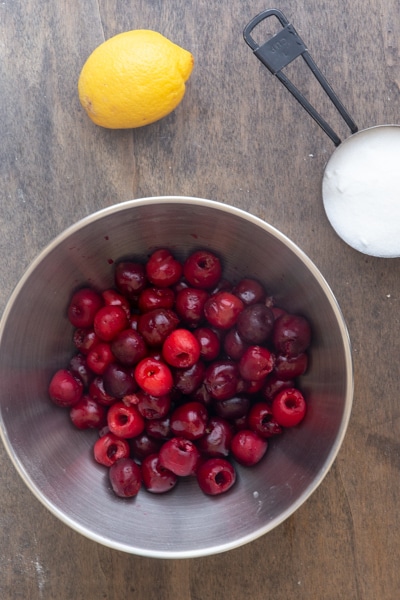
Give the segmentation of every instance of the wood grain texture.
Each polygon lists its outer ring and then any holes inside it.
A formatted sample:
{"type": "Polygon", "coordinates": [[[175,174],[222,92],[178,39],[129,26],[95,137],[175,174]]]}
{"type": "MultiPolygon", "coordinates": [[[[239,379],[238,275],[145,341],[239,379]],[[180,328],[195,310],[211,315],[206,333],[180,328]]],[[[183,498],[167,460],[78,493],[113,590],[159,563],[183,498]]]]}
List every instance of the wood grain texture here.
{"type": "MultiPolygon", "coordinates": [[[[161,561],[127,555],[101,546],[73,532],[49,513],[21,482],[1,445],[0,450],[0,594],[1,599],[119,600],[123,598],[138,600],[240,600],[247,597],[257,600],[399,600],[400,511],[399,300],[400,294],[399,259],[385,260],[366,257],[347,247],[331,229],[324,215],[320,192],[323,168],[334,148],[332,143],[246,47],[241,36],[244,25],[267,5],[260,0],[169,0],[83,0],[50,2],[6,0],[0,3],[0,176],[0,312],[27,265],[54,236],[83,216],[122,200],[153,195],[193,195],[230,203],[267,220],[299,244],[325,275],[343,311],[353,344],[355,380],[354,406],[348,433],[335,464],[317,491],[294,515],[274,531],[247,546],[214,557],[177,561],[161,561]],[[158,30],[195,54],[195,67],[182,104],[164,120],[136,131],[108,131],[92,125],[80,107],[76,89],[80,69],[90,52],[106,38],[133,27],[158,30]]],[[[397,0],[283,0],[274,3],[285,12],[360,127],[400,121],[400,12],[397,0]]],[[[307,71],[296,61],[289,72],[344,137],[349,133],[307,71]]]]}

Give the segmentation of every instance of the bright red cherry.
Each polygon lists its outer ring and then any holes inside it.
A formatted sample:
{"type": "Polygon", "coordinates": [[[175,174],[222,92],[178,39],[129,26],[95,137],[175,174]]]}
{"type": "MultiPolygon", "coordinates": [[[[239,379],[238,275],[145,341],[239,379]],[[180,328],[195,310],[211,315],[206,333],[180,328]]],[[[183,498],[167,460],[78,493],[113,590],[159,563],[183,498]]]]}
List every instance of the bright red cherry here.
{"type": "Polygon", "coordinates": [[[147,278],[153,285],[162,288],[172,286],[178,282],[182,276],[183,268],[181,264],[172,254],[168,249],[162,248],[163,249],[156,250],[150,257],[145,266],[147,278]]]}
{"type": "Polygon", "coordinates": [[[96,313],[103,305],[103,301],[101,295],[91,288],[83,288],[74,293],[71,299],[67,310],[68,318],[72,325],[77,328],[90,328],[93,324],[94,318],[96,313]]]}
{"type": "Polygon", "coordinates": [[[49,395],[52,401],[59,406],[64,407],[70,407],[77,403],[81,399],[83,392],[83,385],[81,380],[76,378],[68,369],[59,369],[53,376],[50,382],[48,392],[49,390],[49,395]]]}
{"type": "Polygon", "coordinates": [[[95,443],[93,449],[95,460],[100,464],[109,467],[121,458],[128,458],[130,454],[130,448],[127,440],[120,438],[113,433],[109,432],[98,439],[95,443]]]}
{"type": "Polygon", "coordinates": [[[200,465],[196,473],[197,480],[200,488],[206,495],[218,495],[228,491],[234,484],[236,480],[236,473],[232,464],[223,458],[210,458],[200,465]]]}
{"type": "Polygon", "coordinates": [[[174,437],[164,443],[159,452],[159,461],[161,466],[171,471],[179,476],[186,476],[194,474],[200,458],[200,453],[194,443],[190,440],[185,439],[181,437],[174,437]]]}
{"type": "Polygon", "coordinates": [[[207,250],[199,250],[192,253],[184,262],[183,269],[184,276],[191,286],[206,289],[213,289],[218,283],[222,274],[222,268],[220,260],[215,254],[207,250]]]}
{"type": "Polygon", "coordinates": [[[124,309],[118,305],[110,305],[102,307],[98,310],[94,318],[94,330],[100,339],[107,342],[111,341],[118,333],[128,327],[128,318],[124,309]]]}
{"type": "Polygon", "coordinates": [[[143,359],[136,365],[134,373],[136,381],[142,390],[153,396],[162,396],[169,393],[172,389],[173,385],[173,377],[169,368],[166,364],[155,358],[149,357],[143,359]]]}
{"type": "Polygon", "coordinates": [[[121,401],[113,404],[110,407],[107,414],[107,421],[109,430],[120,438],[127,439],[135,437],[141,434],[145,427],[145,421],[135,405],[127,405],[121,401]]]}
{"type": "Polygon", "coordinates": [[[209,324],[214,327],[225,330],[229,329],[234,326],[244,306],[243,302],[238,297],[227,291],[221,291],[210,297],[206,302],[204,306],[204,314],[209,324]]]}
{"type": "Polygon", "coordinates": [[[239,463],[245,466],[252,466],[258,463],[262,459],[266,452],[268,445],[267,440],[260,437],[255,431],[244,429],[235,434],[232,440],[231,449],[233,456],[237,461],[239,463]]]}
{"type": "Polygon", "coordinates": [[[187,368],[192,366],[200,359],[200,345],[196,337],[189,330],[180,328],[172,331],[163,343],[162,351],[162,355],[165,361],[171,366],[179,368],[187,368]]]}
{"type": "Polygon", "coordinates": [[[167,469],[160,464],[159,455],[158,453],[153,453],[145,458],[142,463],[142,476],[144,485],[147,490],[152,493],[159,494],[166,493],[175,487],[178,481],[178,476],[171,471],[167,469]]]}
{"type": "Polygon", "coordinates": [[[306,402],[301,392],[295,388],[287,388],[278,393],[274,398],[272,404],[272,411],[275,419],[282,427],[292,427],[297,425],[304,419],[306,412],[306,402]]]}

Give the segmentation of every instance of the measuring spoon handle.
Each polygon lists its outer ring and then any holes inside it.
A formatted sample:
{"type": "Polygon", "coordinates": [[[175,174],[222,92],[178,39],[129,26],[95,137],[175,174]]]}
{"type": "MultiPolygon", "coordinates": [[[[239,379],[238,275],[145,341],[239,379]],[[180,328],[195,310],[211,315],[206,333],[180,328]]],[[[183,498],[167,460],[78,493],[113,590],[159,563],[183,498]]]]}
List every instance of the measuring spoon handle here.
{"type": "Polygon", "coordinates": [[[293,26],[279,9],[268,9],[261,12],[248,23],[243,32],[244,39],[255,55],[282,83],[330,138],[337,147],[342,141],[327,122],[282,71],[288,65],[298,57],[302,57],[338,111],[350,129],[352,133],[356,133],[359,129],[310,55],[303,41],[293,26]],[[257,44],[251,35],[254,29],[264,20],[273,16],[276,17],[282,26],[281,30],[261,45],[257,44]]]}

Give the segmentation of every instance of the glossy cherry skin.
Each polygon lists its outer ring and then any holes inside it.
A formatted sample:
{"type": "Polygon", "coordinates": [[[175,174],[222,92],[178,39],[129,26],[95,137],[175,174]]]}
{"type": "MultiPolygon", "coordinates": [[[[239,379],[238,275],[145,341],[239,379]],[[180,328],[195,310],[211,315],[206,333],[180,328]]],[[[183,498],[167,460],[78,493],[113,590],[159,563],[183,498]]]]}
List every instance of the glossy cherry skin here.
{"type": "Polygon", "coordinates": [[[142,476],[140,467],[132,458],[126,457],[128,458],[121,458],[112,465],[109,470],[109,479],[113,490],[116,495],[123,498],[128,498],[135,497],[138,493],[142,484],[142,476]]]}
{"type": "Polygon", "coordinates": [[[139,435],[144,431],[145,423],[142,416],[134,405],[126,405],[123,401],[112,404],[109,409],[107,415],[107,422],[110,432],[121,438],[126,439],[133,438],[139,435]]]}
{"type": "Polygon", "coordinates": [[[128,326],[128,318],[124,309],[120,306],[108,305],[109,306],[104,306],[98,310],[95,316],[93,326],[95,332],[101,340],[108,342],[112,340],[117,334],[128,326]]]}
{"type": "Polygon", "coordinates": [[[232,421],[246,416],[249,410],[251,403],[250,397],[245,394],[234,394],[236,395],[223,400],[213,401],[213,411],[219,416],[230,421],[232,421]]]}
{"type": "Polygon", "coordinates": [[[189,440],[196,440],[200,438],[205,434],[208,421],[208,412],[204,405],[199,402],[191,401],[178,406],[171,415],[170,424],[171,429],[174,435],[189,440]]]}
{"type": "Polygon", "coordinates": [[[144,288],[147,286],[147,280],[144,266],[140,263],[132,261],[122,261],[116,264],[114,274],[116,286],[121,293],[130,299],[136,299],[144,288]]]}
{"type": "Polygon", "coordinates": [[[174,437],[164,443],[159,452],[159,457],[160,465],[179,476],[188,476],[194,474],[198,465],[200,458],[200,453],[194,443],[190,440],[179,437],[174,437]]]}
{"type": "Polygon", "coordinates": [[[281,356],[283,355],[276,356],[274,368],[277,377],[278,377],[282,380],[293,380],[299,377],[305,373],[308,367],[308,356],[305,352],[293,357],[289,356],[281,356]]]}
{"type": "Polygon", "coordinates": [[[140,315],[138,322],[138,329],[148,345],[152,347],[160,347],[169,334],[179,325],[179,319],[175,312],[170,309],[160,308],[158,309],[154,309],[140,315]]]}
{"type": "Polygon", "coordinates": [[[221,342],[220,337],[214,329],[207,327],[197,327],[193,332],[200,345],[200,355],[201,359],[207,362],[213,361],[219,356],[221,349],[221,342]]]}
{"type": "Polygon", "coordinates": [[[102,297],[106,306],[120,306],[125,312],[129,320],[130,314],[130,305],[128,299],[123,295],[113,289],[108,289],[102,292],[102,297]]]}
{"type": "Polygon", "coordinates": [[[109,343],[104,341],[100,341],[92,347],[89,351],[87,355],[87,364],[90,369],[97,375],[102,375],[105,371],[108,366],[116,360],[111,350],[111,347],[109,343]]]}
{"type": "Polygon", "coordinates": [[[134,374],[136,381],[143,391],[154,396],[162,396],[171,392],[173,385],[173,376],[168,366],[160,360],[148,356],[138,363],[135,368],[134,374]]]}
{"type": "Polygon", "coordinates": [[[264,438],[268,438],[282,433],[282,427],[278,424],[273,415],[272,409],[270,404],[266,402],[257,402],[250,408],[247,421],[248,427],[259,435],[264,438]]]}
{"type": "Polygon", "coordinates": [[[100,404],[105,406],[109,406],[118,400],[106,392],[104,388],[104,384],[103,377],[99,375],[94,378],[89,387],[89,395],[100,404]]]}
{"type": "Polygon", "coordinates": [[[183,274],[191,286],[204,289],[211,289],[215,287],[220,280],[222,273],[222,267],[220,259],[212,252],[205,250],[199,250],[192,253],[185,261],[183,267],[183,274]]]}
{"type": "Polygon", "coordinates": [[[105,407],[97,402],[89,395],[85,394],[78,402],[71,407],[70,412],[70,418],[75,427],[79,429],[86,429],[95,428],[100,429],[105,426],[107,422],[106,411],[105,407]]]}
{"type": "Polygon", "coordinates": [[[91,288],[82,288],[73,294],[68,307],[67,312],[68,318],[72,325],[77,328],[87,328],[93,326],[94,318],[97,312],[103,305],[103,301],[101,295],[91,288]]]}
{"type": "Polygon", "coordinates": [[[144,289],[139,296],[137,304],[139,311],[143,313],[158,308],[165,308],[170,309],[174,307],[175,301],[175,292],[169,287],[164,288],[150,287],[144,289]]]}
{"type": "Polygon", "coordinates": [[[244,466],[252,466],[258,463],[263,457],[267,451],[268,443],[266,439],[261,438],[258,434],[251,430],[243,429],[235,434],[232,440],[231,447],[232,454],[236,461],[244,466]]]}
{"type": "Polygon", "coordinates": [[[301,423],[305,416],[306,412],[306,402],[301,392],[295,388],[287,388],[278,393],[274,398],[272,405],[272,410],[275,420],[283,427],[294,427],[301,423]]]}
{"type": "Polygon", "coordinates": [[[85,389],[88,389],[91,382],[94,379],[95,375],[92,370],[88,367],[87,360],[84,354],[78,353],[72,357],[69,363],[68,369],[73,375],[75,377],[81,380],[85,389]]]}
{"type": "Polygon", "coordinates": [[[307,319],[299,315],[285,313],[275,321],[272,338],[274,346],[278,354],[290,357],[294,357],[306,351],[311,342],[311,328],[307,319]]]}
{"type": "Polygon", "coordinates": [[[234,327],[227,331],[223,343],[223,347],[225,352],[232,360],[239,361],[249,344],[244,341],[239,334],[236,327],[234,327]]]}
{"type": "Polygon", "coordinates": [[[262,284],[258,281],[254,279],[250,278],[243,278],[233,288],[232,292],[239,297],[246,306],[258,303],[264,302],[266,295],[265,289],[262,284]]]}
{"type": "Polygon", "coordinates": [[[76,378],[68,369],[59,369],[53,376],[50,382],[48,391],[52,402],[61,407],[70,407],[77,403],[81,398],[83,394],[83,384],[81,380],[76,378]]]}
{"type": "Polygon", "coordinates": [[[239,362],[239,371],[242,378],[251,381],[265,380],[266,376],[273,370],[275,362],[275,356],[266,348],[258,345],[254,346],[252,345],[245,350],[239,362]]]}
{"type": "Polygon", "coordinates": [[[239,379],[239,372],[237,364],[235,362],[228,360],[218,360],[213,362],[207,367],[204,380],[207,389],[212,397],[217,400],[224,400],[234,396],[237,390],[239,379]]]}
{"type": "Polygon", "coordinates": [[[127,458],[130,454],[130,449],[128,441],[121,438],[110,432],[108,432],[96,441],[93,448],[94,456],[95,460],[100,464],[109,467],[121,458],[127,458]]]}
{"type": "Polygon", "coordinates": [[[231,424],[227,420],[217,417],[213,417],[209,419],[206,427],[205,434],[198,440],[196,445],[203,455],[209,457],[227,457],[230,453],[230,447],[234,432],[231,424]]]}
{"type": "Polygon", "coordinates": [[[271,402],[276,394],[283,389],[287,388],[294,387],[294,380],[284,380],[279,377],[274,370],[267,378],[263,386],[262,391],[262,395],[265,400],[271,402]]]}
{"type": "Polygon", "coordinates": [[[161,288],[173,286],[180,280],[183,270],[181,263],[176,259],[168,249],[162,248],[154,252],[147,261],[145,267],[147,277],[151,284],[161,288]]]}
{"type": "Polygon", "coordinates": [[[164,341],[162,349],[162,355],[165,361],[170,365],[177,368],[187,368],[192,366],[200,359],[200,345],[196,337],[187,329],[178,328],[171,332],[164,341]]]}
{"type": "Polygon", "coordinates": [[[122,365],[131,366],[136,365],[141,360],[147,356],[148,352],[148,348],[142,335],[137,331],[131,328],[128,328],[118,333],[110,343],[110,348],[114,356],[122,365]]]}
{"type": "Polygon", "coordinates": [[[131,369],[117,363],[111,363],[106,369],[103,374],[103,382],[106,393],[120,399],[128,395],[133,393],[139,388],[131,369]]]}
{"type": "Polygon", "coordinates": [[[178,476],[167,469],[160,464],[159,455],[158,453],[153,453],[145,458],[142,463],[142,473],[143,483],[147,491],[157,494],[165,493],[173,489],[178,482],[178,476]]]}
{"type": "Polygon", "coordinates": [[[156,440],[160,440],[164,441],[170,439],[173,435],[170,426],[170,417],[168,414],[165,418],[150,420],[146,420],[145,425],[145,430],[147,434],[151,437],[155,438],[156,440]]]}
{"type": "Polygon", "coordinates": [[[136,459],[141,462],[148,456],[152,454],[158,453],[163,441],[150,436],[144,431],[139,435],[133,438],[129,439],[129,443],[131,451],[132,456],[136,459]]]}
{"type": "Polygon", "coordinates": [[[141,415],[147,420],[162,419],[168,415],[171,407],[171,398],[170,394],[166,394],[159,396],[154,396],[140,390],[134,394],[137,401],[137,407],[141,415]]]}
{"type": "Polygon", "coordinates": [[[199,360],[193,366],[183,369],[174,369],[173,375],[174,377],[174,387],[183,394],[189,395],[195,392],[201,385],[203,381],[206,368],[203,362],[199,360]]]}
{"type": "Polygon", "coordinates": [[[238,297],[227,291],[221,291],[211,296],[206,302],[204,306],[204,312],[206,319],[211,326],[217,328],[224,330],[228,330],[235,325],[240,313],[243,309],[244,305],[238,297]]]}
{"type": "Polygon", "coordinates": [[[271,309],[264,304],[256,303],[245,307],[238,317],[236,327],[241,338],[246,342],[254,345],[263,344],[268,340],[272,332],[274,323],[274,317],[271,309]]]}
{"type": "Polygon", "coordinates": [[[209,297],[209,293],[205,290],[188,287],[179,291],[176,296],[175,309],[178,315],[186,325],[192,328],[196,326],[204,320],[204,306],[209,297]]]}
{"type": "Polygon", "coordinates": [[[236,473],[232,464],[224,458],[210,458],[201,464],[198,469],[196,475],[199,486],[203,493],[210,495],[218,495],[227,492],[234,484],[236,480],[236,473]]]}

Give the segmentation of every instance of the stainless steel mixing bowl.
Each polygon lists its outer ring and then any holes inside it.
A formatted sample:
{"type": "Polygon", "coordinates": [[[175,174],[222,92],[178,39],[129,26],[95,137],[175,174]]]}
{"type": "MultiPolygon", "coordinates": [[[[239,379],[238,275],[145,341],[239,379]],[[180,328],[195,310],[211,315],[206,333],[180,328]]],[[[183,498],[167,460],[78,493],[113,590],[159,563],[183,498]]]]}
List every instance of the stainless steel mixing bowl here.
{"type": "Polygon", "coordinates": [[[36,497],[60,520],[87,537],[112,548],[140,555],[161,558],[183,558],[208,555],[232,549],[255,539],[276,527],[302,505],[322,481],[339,451],[350,417],[353,388],[351,350],[345,323],[339,307],[325,279],[303,252],[280,232],[256,217],[222,203],[187,197],[160,197],[129,201],[97,212],[69,228],[43,250],[24,275],[11,296],[2,318],[0,332],[0,428],[3,442],[19,474],[36,497]],[[234,281],[244,275],[260,279],[288,310],[304,314],[311,320],[313,331],[311,365],[301,384],[309,403],[307,418],[300,427],[288,431],[272,443],[264,460],[254,468],[238,468],[238,480],[232,491],[218,497],[204,496],[194,480],[183,481],[169,494],[157,496],[142,490],[133,501],[118,499],[109,488],[105,468],[95,463],[92,457],[92,446],[97,433],[74,430],[64,409],[52,405],[47,396],[48,383],[54,371],[66,365],[73,351],[71,327],[66,319],[66,306],[73,289],[88,283],[103,289],[113,285],[111,262],[124,257],[145,257],[150,250],[161,246],[170,247],[179,258],[198,246],[212,249],[223,257],[226,276],[234,281]]]}

